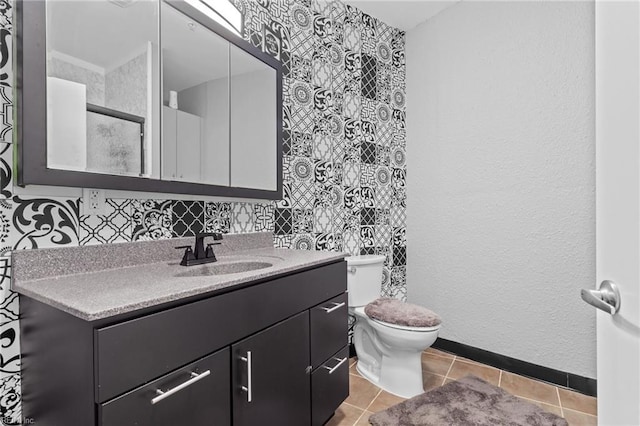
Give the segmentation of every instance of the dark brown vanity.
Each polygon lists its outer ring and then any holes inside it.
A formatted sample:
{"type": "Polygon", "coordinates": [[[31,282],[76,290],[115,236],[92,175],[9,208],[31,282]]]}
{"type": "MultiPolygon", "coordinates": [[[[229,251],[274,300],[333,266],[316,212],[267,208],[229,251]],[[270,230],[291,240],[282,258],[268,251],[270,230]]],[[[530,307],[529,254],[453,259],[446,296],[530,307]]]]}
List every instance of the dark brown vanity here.
{"type": "MultiPolygon", "coordinates": [[[[281,274],[275,262],[271,276],[251,280],[156,305],[95,319],[81,318],[62,309],[43,292],[41,300],[27,295],[40,286],[62,286],[65,276],[53,278],[19,281],[23,359],[23,413],[39,425],[110,426],[213,425],[247,425],[270,424],[299,426],[324,424],[348,395],[348,368],[346,264],[336,253],[290,251],[295,255],[315,259],[295,270],[291,261],[281,274]]],[[[91,304],[91,292],[101,292],[95,285],[110,271],[88,273],[84,298],[91,304]]],[[[137,273],[134,267],[118,269],[111,273],[117,279],[127,279],[125,273],[137,273]]],[[[75,288],[84,274],[72,274],[64,285],[75,288]]],[[[142,265],[137,272],[162,268],[163,264],[142,265]]],[[[262,249],[278,252],[283,260],[286,250],[262,249]]],[[[55,250],[44,250],[46,256],[57,255],[55,250]]],[[[105,247],[91,247],[96,253],[105,247]]],[[[177,265],[165,267],[186,268],[177,265]]]]}

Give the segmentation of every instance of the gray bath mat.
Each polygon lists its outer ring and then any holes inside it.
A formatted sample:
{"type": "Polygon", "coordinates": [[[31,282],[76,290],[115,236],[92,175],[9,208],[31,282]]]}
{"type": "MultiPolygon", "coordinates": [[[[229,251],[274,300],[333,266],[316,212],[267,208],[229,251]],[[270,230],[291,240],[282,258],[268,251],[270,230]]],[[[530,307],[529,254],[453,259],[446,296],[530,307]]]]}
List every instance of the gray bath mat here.
{"type": "Polygon", "coordinates": [[[566,420],[554,414],[547,412],[535,405],[520,399],[499,388],[492,385],[474,376],[467,376],[463,378],[410,399],[370,416],[369,421],[373,426],[433,426],[454,425],[495,426],[499,425],[520,426],[568,426],[566,420]]]}

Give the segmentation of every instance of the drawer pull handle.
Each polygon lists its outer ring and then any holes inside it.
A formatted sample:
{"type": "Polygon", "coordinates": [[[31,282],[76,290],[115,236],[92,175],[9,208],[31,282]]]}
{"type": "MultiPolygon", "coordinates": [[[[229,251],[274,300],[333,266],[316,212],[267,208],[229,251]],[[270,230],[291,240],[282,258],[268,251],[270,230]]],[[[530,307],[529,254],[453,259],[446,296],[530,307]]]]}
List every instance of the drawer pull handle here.
{"type": "Polygon", "coordinates": [[[345,302],[339,303],[334,302],[332,303],[334,306],[330,308],[326,307],[322,307],[325,311],[328,314],[344,306],[345,306],[345,302]]]}
{"type": "Polygon", "coordinates": [[[252,402],[252,352],[247,350],[246,357],[240,357],[241,360],[247,363],[247,386],[241,386],[241,389],[247,393],[247,402],[250,403],[252,402]]]}
{"type": "Polygon", "coordinates": [[[331,374],[335,371],[343,364],[347,361],[347,357],[341,359],[339,358],[335,358],[334,356],[334,360],[339,361],[338,364],[333,367],[332,368],[325,365],[322,366],[330,372],[327,374],[331,374]]]}
{"type": "Polygon", "coordinates": [[[157,396],[151,399],[151,404],[155,404],[172,395],[210,375],[210,370],[207,370],[199,374],[192,372],[190,374],[191,378],[185,382],[167,391],[163,391],[158,388],[156,391],[157,396]]]}

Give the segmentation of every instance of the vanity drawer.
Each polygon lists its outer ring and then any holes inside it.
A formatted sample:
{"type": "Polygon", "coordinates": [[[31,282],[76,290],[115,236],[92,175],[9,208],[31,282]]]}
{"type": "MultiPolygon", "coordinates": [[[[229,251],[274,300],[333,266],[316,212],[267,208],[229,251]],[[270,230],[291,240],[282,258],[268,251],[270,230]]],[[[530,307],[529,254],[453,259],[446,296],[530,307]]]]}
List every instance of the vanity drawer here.
{"type": "Polygon", "coordinates": [[[231,424],[230,377],[230,349],[226,348],[218,352],[186,366],[124,395],[99,405],[99,426],[172,426],[177,425],[206,426],[215,424],[222,426],[231,424]],[[164,392],[162,396],[157,390],[164,392]]]}
{"type": "Polygon", "coordinates": [[[311,362],[312,367],[314,368],[326,361],[330,356],[338,351],[348,343],[348,306],[347,293],[343,293],[338,296],[319,304],[310,310],[311,362]]]}
{"type": "MultiPolygon", "coordinates": [[[[286,276],[241,289],[96,330],[94,336],[95,354],[95,401],[100,403],[122,394],[178,368],[302,311],[346,290],[346,262],[340,262],[286,276]]],[[[343,328],[343,340],[347,338],[343,328]]]]}
{"type": "Polygon", "coordinates": [[[312,391],[312,426],[323,425],[333,414],[335,410],[349,395],[349,353],[348,346],[345,346],[312,373],[311,381],[312,391]]]}

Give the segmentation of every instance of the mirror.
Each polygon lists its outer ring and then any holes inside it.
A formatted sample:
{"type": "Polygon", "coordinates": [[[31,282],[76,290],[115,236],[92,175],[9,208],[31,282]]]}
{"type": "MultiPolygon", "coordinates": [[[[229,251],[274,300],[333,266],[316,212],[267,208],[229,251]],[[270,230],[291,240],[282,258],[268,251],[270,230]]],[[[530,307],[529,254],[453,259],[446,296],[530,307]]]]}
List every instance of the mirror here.
{"type": "MultiPolygon", "coordinates": [[[[281,199],[282,193],[282,65],[273,57],[238,36],[215,19],[212,3],[199,0],[32,0],[17,2],[19,102],[18,185],[31,184],[251,198],[281,199]]],[[[263,48],[270,52],[273,43],[263,48]]]]}
{"type": "Polygon", "coordinates": [[[231,186],[275,190],[277,186],[277,153],[276,144],[268,142],[277,139],[277,119],[276,104],[273,100],[277,92],[275,70],[238,48],[232,46],[230,55],[231,101],[231,186]],[[252,118],[251,126],[246,125],[247,116],[252,118]]]}
{"type": "Polygon", "coordinates": [[[158,163],[154,164],[154,145],[156,153],[158,136],[154,130],[154,122],[158,119],[154,109],[158,88],[158,6],[156,2],[142,1],[129,3],[104,0],[85,2],[69,0],[48,0],[46,8],[47,168],[131,176],[159,177],[158,163]]]}
{"type": "Polygon", "coordinates": [[[212,31],[163,2],[162,11],[163,108],[162,167],[162,179],[205,183],[226,186],[230,185],[229,139],[229,42],[212,31]]]}
{"type": "Polygon", "coordinates": [[[268,65],[237,47],[185,14],[164,3],[162,9],[163,106],[162,179],[205,183],[243,188],[277,191],[278,181],[277,141],[278,131],[276,69],[268,65]]]}

